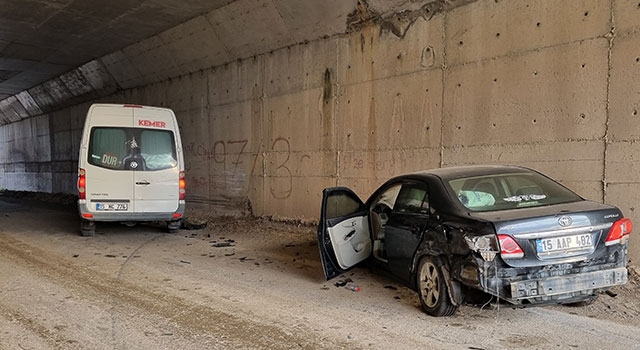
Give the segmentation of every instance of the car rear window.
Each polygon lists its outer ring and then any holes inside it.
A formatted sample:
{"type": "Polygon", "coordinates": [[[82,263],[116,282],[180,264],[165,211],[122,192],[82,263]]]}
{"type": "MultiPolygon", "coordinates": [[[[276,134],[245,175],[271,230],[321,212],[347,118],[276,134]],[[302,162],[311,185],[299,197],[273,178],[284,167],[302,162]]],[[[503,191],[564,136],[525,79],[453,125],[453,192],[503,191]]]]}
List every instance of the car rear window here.
{"type": "Polygon", "coordinates": [[[460,202],[468,209],[474,211],[492,211],[523,208],[573,202],[583,200],[579,196],[565,187],[547,177],[535,172],[496,174],[451,179],[448,183],[460,202]]]}
{"type": "Polygon", "coordinates": [[[91,131],[89,146],[88,162],[93,165],[104,168],[119,170],[151,171],[172,168],[177,165],[174,136],[172,131],[140,128],[104,127],[93,127],[91,131]]]}

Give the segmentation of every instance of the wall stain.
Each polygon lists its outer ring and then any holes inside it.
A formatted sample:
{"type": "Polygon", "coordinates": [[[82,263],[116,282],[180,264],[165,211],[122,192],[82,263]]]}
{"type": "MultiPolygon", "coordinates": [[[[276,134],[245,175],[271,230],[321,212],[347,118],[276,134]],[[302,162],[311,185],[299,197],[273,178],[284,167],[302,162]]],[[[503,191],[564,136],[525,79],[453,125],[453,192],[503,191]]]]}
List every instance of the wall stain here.
{"type": "Polygon", "coordinates": [[[323,150],[329,150],[333,148],[333,112],[333,85],[331,80],[332,78],[330,70],[327,68],[324,74],[324,79],[322,99],[320,112],[321,116],[322,144],[321,146],[323,150]]]}
{"type": "MultiPolygon", "coordinates": [[[[402,40],[408,31],[420,17],[427,21],[431,20],[435,15],[449,11],[455,8],[469,4],[478,0],[439,0],[426,3],[418,9],[412,10],[405,9],[398,11],[388,11],[387,13],[381,14],[370,6],[367,0],[358,0],[356,7],[347,17],[347,33],[352,33],[360,31],[367,26],[379,25],[382,32],[389,32],[402,40]]],[[[412,2],[419,2],[419,0],[412,0],[412,2]]]]}
{"type": "Polygon", "coordinates": [[[331,99],[332,95],[331,73],[329,69],[327,68],[324,73],[323,88],[323,100],[325,104],[329,103],[331,99]]]}

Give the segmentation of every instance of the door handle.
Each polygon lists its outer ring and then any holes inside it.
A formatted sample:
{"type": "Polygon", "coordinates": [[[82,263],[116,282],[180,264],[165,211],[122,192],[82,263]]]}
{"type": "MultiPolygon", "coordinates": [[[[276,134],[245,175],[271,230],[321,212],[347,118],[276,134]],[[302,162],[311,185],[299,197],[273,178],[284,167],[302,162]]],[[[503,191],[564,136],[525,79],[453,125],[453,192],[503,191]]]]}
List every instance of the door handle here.
{"type": "Polygon", "coordinates": [[[355,236],[356,230],[354,229],[345,236],[344,239],[346,241],[352,237],[354,234],[355,236]]]}
{"type": "Polygon", "coordinates": [[[143,181],[136,182],[136,185],[150,185],[151,183],[145,180],[143,181]]]}

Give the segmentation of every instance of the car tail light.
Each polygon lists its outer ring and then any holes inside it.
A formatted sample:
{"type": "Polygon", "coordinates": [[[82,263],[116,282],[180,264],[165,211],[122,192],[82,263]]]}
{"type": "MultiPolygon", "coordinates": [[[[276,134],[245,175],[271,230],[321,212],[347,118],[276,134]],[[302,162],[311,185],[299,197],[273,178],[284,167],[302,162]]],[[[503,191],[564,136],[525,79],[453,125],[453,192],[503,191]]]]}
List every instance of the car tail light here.
{"type": "Polygon", "coordinates": [[[185,198],[186,190],[186,186],[185,175],[184,171],[180,171],[179,176],[179,200],[184,200],[185,198]]]}
{"type": "Polygon", "coordinates": [[[498,252],[497,249],[497,243],[495,234],[488,234],[490,235],[478,236],[465,236],[465,240],[469,247],[473,251],[478,252],[485,261],[493,261],[498,252]]]}
{"type": "Polygon", "coordinates": [[[86,174],[84,169],[80,168],[79,170],[78,177],[78,195],[79,199],[86,199],[86,174]]]}
{"type": "Polygon", "coordinates": [[[504,258],[521,258],[524,256],[524,252],[517,242],[509,235],[503,234],[499,234],[498,237],[500,245],[500,255],[504,258]]]}
{"type": "Polygon", "coordinates": [[[607,246],[619,243],[623,243],[627,239],[632,230],[632,224],[630,219],[626,218],[622,218],[614,223],[610,230],[605,242],[607,246]]]}

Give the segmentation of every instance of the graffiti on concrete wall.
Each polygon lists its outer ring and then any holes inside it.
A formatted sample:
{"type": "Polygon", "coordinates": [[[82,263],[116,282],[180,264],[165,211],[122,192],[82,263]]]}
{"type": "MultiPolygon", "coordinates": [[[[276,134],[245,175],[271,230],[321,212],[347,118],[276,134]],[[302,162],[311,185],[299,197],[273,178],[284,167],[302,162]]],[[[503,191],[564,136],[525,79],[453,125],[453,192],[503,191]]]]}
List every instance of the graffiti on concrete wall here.
{"type": "Polygon", "coordinates": [[[190,182],[195,188],[207,188],[211,191],[223,190],[231,194],[239,195],[245,193],[247,173],[250,178],[254,174],[259,153],[250,151],[249,143],[249,139],[229,139],[227,140],[214,140],[209,144],[191,142],[185,145],[184,149],[185,155],[185,169],[190,182]],[[216,172],[210,169],[211,163],[220,167],[216,172]],[[251,162],[251,168],[247,172],[246,164],[251,162]]]}
{"type": "MultiPolygon", "coordinates": [[[[185,168],[190,184],[195,188],[208,188],[211,192],[222,191],[237,195],[246,194],[250,182],[254,176],[263,176],[258,163],[261,153],[253,150],[247,139],[229,139],[227,140],[212,140],[210,144],[192,142],[184,145],[185,161],[185,168]],[[221,167],[217,171],[211,169],[211,164],[216,164],[221,167]]],[[[285,199],[290,198],[294,187],[292,182],[296,172],[292,165],[296,161],[300,163],[300,167],[312,158],[306,153],[300,154],[292,151],[290,141],[284,137],[276,137],[266,150],[273,154],[273,162],[270,168],[271,173],[265,175],[274,179],[268,189],[268,193],[275,199],[285,199]]]]}
{"type": "Polygon", "coordinates": [[[195,161],[204,162],[213,162],[222,165],[225,171],[228,170],[237,171],[238,167],[244,163],[242,158],[248,155],[254,156],[253,165],[250,174],[252,176],[255,169],[255,163],[258,157],[259,153],[252,153],[246,149],[249,142],[246,138],[241,140],[220,140],[214,141],[210,147],[204,144],[191,142],[184,147],[186,157],[195,157],[195,161]],[[229,164],[231,169],[226,169],[229,164]]]}
{"type": "Polygon", "coordinates": [[[288,164],[291,157],[291,149],[289,140],[282,137],[278,137],[273,142],[271,146],[271,151],[275,151],[278,149],[283,148],[284,157],[276,163],[274,176],[284,177],[285,187],[278,189],[271,187],[269,189],[272,196],[276,199],[285,199],[290,197],[293,189],[293,175],[288,164]]]}
{"type": "Polygon", "coordinates": [[[370,170],[378,172],[387,171],[393,174],[396,163],[396,158],[386,159],[369,159],[354,157],[351,161],[351,167],[355,170],[370,170]]]}

